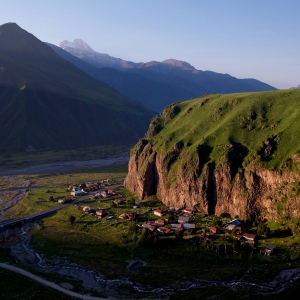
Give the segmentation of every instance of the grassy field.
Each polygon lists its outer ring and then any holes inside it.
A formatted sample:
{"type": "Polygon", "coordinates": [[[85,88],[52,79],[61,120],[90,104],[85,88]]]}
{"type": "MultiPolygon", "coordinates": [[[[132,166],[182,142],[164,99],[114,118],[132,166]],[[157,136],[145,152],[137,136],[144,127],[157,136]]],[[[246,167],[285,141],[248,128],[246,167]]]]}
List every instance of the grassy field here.
{"type": "Polygon", "coordinates": [[[46,186],[42,188],[33,189],[26,192],[24,199],[17,204],[4,215],[3,219],[16,218],[16,217],[25,216],[37,212],[58,206],[57,200],[67,198],[75,198],[70,196],[70,191],[66,190],[68,186],[73,183],[83,183],[89,181],[98,181],[109,178],[121,177],[116,179],[116,183],[122,183],[124,177],[127,173],[127,164],[122,165],[111,165],[113,166],[95,168],[87,170],[83,170],[72,173],[51,175],[50,174],[30,175],[19,175],[12,178],[7,176],[3,176],[2,188],[7,188],[17,186],[19,186],[26,181],[28,186],[46,186]],[[51,196],[54,198],[54,202],[48,201],[51,196]]]}
{"type": "Polygon", "coordinates": [[[201,155],[200,161],[204,164],[211,162],[217,165],[227,160],[228,151],[231,146],[235,151],[240,153],[240,160],[235,162],[237,168],[245,166],[254,161],[264,164],[269,169],[287,169],[298,170],[297,156],[300,152],[299,138],[300,114],[300,90],[276,91],[252,93],[242,93],[223,95],[214,94],[174,104],[168,107],[159,115],[153,119],[146,137],[154,150],[170,157],[170,180],[176,176],[178,169],[191,159],[201,155]],[[179,157],[172,161],[175,151],[179,157]]]}
{"type": "Polygon", "coordinates": [[[4,219],[16,218],[32,214],[37,212],[46,210],[55,207],[59,206],[58,199],[63,199],[69,197],[70,193],[67,190],[65,186],[60,188],[44,188],[33,190],[26,192],[25,198],[12,208],[5,214],[4,219]],[[54,200],[53,202],[48,199],[52,196],[54,200]]]}
{"type": "Polygon", "coordinates": [[[81,161],[86,160],[103,159],[115,155],[119,155],[123,153],[129,152],[131,145],[127,145],[123,146],[103,146],[84,148],[69,150],[40,151],[30,152],[4,152],[0,153],[0,172],[6,170],[26,167],[34,165],[59,162],[71,161],[75,161],[77,160],[81,161]]]}

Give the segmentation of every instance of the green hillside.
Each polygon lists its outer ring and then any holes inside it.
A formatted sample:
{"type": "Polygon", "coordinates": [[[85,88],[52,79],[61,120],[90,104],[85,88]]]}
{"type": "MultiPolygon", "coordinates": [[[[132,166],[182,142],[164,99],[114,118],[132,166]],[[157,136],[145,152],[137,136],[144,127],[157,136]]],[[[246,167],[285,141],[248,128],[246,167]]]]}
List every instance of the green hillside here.
{"type": "Polygon", "coordinates": [[[71,148],[86,146],[116,144],[129,144],[136,141],[146,131],[151,115],[145,108],[133,101],[128,99],[104,83],[94,79],[57,55],[52,49],[14,23],[10,23],[0,26],[0,100],[1,104],[0,115],[0,135],[1,141],[0,150],[12,149],[22,150],[32,145],[35,149],[71,148]]]}
{"type": "Polygon", "coordinates": [[[296,90],[285,90],[265,92],[222,95],[214,94],[191,100],[174,104],[168,107],[152,121],[145,138],[150,142],[157,151],[165,154],[169,153],[169,167],[175,171],[179,166],[184,168],[184,162],[192,157],[199,157],[202,166],[209,162],[213,162],[217,165],[223,162],[229,161],[234,164],[237,169],[255,160],[270,169],[295,168],[298,162],[300,147],[300,89],[296,90]]]}

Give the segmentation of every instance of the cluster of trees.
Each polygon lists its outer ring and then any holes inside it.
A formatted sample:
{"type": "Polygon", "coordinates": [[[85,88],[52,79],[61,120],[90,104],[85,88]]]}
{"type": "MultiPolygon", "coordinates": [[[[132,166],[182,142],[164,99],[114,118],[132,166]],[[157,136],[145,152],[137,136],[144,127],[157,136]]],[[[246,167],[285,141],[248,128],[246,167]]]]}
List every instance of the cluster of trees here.
{"type": "Polygon", "coordinates": [[[261,222],[259,222],[258,225],[257,230],[257,234],[260,235],[264,236],[268,236],[270,232],[270,228],[267,225],[267,223],[261,222]]]}
{"type": "Polygon", "coordinates": [[[155,236],[146,228],[140,229],[135,222],[130,222],[128,226],[127,233],[125,237],[122,237],[127,241],[132,241],[135,247],[153,247],[157,246],[159,241],[159,237],[155,236]]]}

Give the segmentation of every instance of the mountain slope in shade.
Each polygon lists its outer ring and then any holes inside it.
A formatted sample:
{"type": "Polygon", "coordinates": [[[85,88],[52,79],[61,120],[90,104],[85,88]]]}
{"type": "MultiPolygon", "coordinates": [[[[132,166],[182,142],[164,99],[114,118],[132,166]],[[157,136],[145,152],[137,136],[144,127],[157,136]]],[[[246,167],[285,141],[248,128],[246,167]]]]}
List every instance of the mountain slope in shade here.
{"type": "Polygon", "coordinates": [[[70,63],[60,57],[49,47],[14,23],[8,23],[0,26],[0,99],[1,103],[0,116],[0,149],[13,149],[18,150],[26,149],[29,145],[37,149],[61,149],[97,145],[120,144],[131,144],[144,133],[148,126],[147,122],[153,116],[144,108],[135,102],[128,99],[104,83],[96,80],[70,63]]]}
{"type": "Polygon", "coordinates": [[[47,43],[56,53],[66,60],[70,62],[93,77],[106,83],[128,97],[139,102],[151,110],[158,112],[162,111],[169,104],[185,99],[196,97],[198,93],[191,91],[189,91],[174,84],[165,82],[157,81],[154,79],[150,79],[145,76],[138,74],[126,72],[112,68],[104,67],[106,68],[97,68],[62,49],[54,45],[47,43]]]}
{"type": "MultiPolygon", "coordinates": [[[[93,71],[90,75],[105,82],[127,96],[140,102],[147,107],[156,111],[160,111],[165,107],[170,104],[177,101],[189,99],[206,94],[215,93],[254,92],[262,91],[276,90],[276,88],[255,79],[239,79],[227,74],[223,74],[210,71],[204,71],[198,70],[186,62],[173,59],[168,59],[161,62],[153,61],[145,63],[134,63],[123,60],[119,58],[114,58],[106,54],[102,54],[98,53],[93,50],[85,51],[75,43],[76,39],[74,42],[63,42],[58,45],[78,58],[82,59],[95,67],[99,68],[98,72],[93,71]],[[107,69],[102,70],[98,67],[112,67],[119,70],[119,72],[107,69]]],[[[84,48],[90,47],[81,40],[80,44],[85,44],[84,48]]],[[[67,58],[70,62],[73,59],[67,58]]],[[[60,55],[57,50],[53,49],[60,55]]]]}

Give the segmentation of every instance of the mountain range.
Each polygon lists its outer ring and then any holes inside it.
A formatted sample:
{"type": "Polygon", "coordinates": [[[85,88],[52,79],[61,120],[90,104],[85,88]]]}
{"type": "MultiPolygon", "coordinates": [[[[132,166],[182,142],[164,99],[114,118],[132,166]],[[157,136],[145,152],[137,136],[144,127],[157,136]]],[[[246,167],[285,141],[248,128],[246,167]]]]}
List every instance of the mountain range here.
{"type": "Polygon", "coordinates": [[[106,84],[93,78],[75,66],[59,56],[49,47],[31,34],[24,30],[14,23],[8,23],[0,26],[0,99],[1,103],[0,118],[0,135],[1,141],[0,150],[23,150],[30,146],[35,149],[56,149],[73,148],[86,146],[134,143],[145,131],[153,114],[139,104],[127,98],[106,84]]]}
{"type": "Polygon", "coordinates": [[[107,54],[97,53],[88,45],[80,39],[76,39],[74,42],[64,41],[58,44],[58,47],[72,54],[73,57],[69,56],[53,45],[49,45],[62,57],[73,63],[80,68],[95,78],[106,83],[128,97],[139,102],[143,105],[152,110],[159,112],[172,103],[212,93],[254,92],[260,91],[276,90],[276,88],[255,79],[238,79],[228,74],[223,74],[210,71],[204,71],[198,70],[186,62],[173,59],[168,59],[161,62],[153,61],[145,63],[135,63],[112,57],[107,54]],[[82,61],[74,61],[74,56],[82,61]],[[91,66],[85,65],[81,62],[84,61],[91,66]]]}

